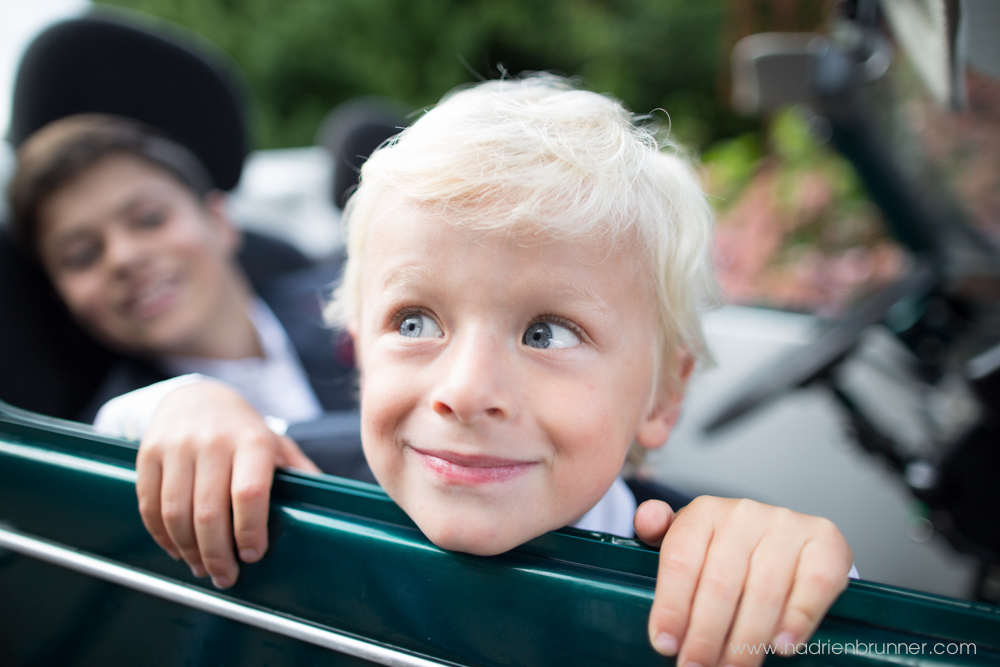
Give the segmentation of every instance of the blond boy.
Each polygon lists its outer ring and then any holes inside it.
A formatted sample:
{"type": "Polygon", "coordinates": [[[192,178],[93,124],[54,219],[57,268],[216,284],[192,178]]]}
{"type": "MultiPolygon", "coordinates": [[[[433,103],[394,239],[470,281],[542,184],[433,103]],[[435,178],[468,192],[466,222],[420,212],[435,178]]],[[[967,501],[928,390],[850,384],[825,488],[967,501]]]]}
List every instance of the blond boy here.
{"type": "MultiPolygon", "coordinates": [[[[695,360],[706,356],[698,315],[713,299],[710,213],[689,167],[612,98],[576,89],[566,81],[548,75],[487,83],[453,93],[365,163],[360,186],[346,209],[349,262],[329,314],[353,336],[361,378],[362,441],[369,464],[383,488],[439,547],[484,555],[502,553],[550,530],[577,523],[600,506],[633,517],[637,536],[661,547],[660,574],[649,629],[652,645],[688,666],[758,664],[761,658],[734,650],[743,643],[803,641],[845,585],[852,558],[843,537],[829,521],[743,500],[699,498],[677,515],[656,500],[637,509],[614,494],[629,447],[657,448],[665,443],[676,420],[685,385],[695,360]]],[[[258,560],[266,548],[267,495],[274,467],[289,459],[253,411],[223,386],[202,384],[179,389],[162,403],[140,449],[138,494],[145,523],[161,546],[226,587],[237,577],[232,538],[245,562],[258,560]]]]}

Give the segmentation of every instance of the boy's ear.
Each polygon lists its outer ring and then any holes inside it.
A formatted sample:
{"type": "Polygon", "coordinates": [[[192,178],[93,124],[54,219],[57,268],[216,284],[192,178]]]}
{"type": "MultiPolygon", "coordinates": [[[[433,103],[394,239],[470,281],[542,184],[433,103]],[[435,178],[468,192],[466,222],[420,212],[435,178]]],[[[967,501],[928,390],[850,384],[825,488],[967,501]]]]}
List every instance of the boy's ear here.
{"type": "Polygon", "coordinates": [[[233,258],[242,246],[242,235],[232,222],[226,210],[226,196],[222,191],[214,190],[206,194],[203,203],[209,224],[216,230],[228,255],[233,258]]]}
{"type": "Polygon", "coordinates": [[[662,377],[658,383],[652,409],[642,423],[636,436],[636,440],[644,449],[655,449],[665,444],[680,415],[681,408],[688,381],[694,366],[694,360],[688,353],[680,352],[675,362],[678,366],[677,381],[676,386],[669,382],[667,377],[662,377]]]}
{"type": "Polygon", "coordinates": [[[354,352],[355,366],[357,368],[359,376],[359,381],[363,380],[362,366],[359,352],[360,348],[359,344],[358,327],[357,322],[351,322],[346,325],[345,329],[351,340],[354,352]]]}

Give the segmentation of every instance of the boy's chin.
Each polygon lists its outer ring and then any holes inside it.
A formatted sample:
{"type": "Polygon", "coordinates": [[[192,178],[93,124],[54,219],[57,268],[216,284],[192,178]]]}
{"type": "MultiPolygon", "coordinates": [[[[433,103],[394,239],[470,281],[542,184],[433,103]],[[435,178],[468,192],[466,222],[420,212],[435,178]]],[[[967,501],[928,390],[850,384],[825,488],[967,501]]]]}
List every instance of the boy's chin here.
{"type": "Polygon", "coordinates": [[[423,525],[418,522],[418,526],[431,542],[442,549],[480,556],[494,556],[511,550],[547,531],[504,530],[486,526],[423,525]]]}

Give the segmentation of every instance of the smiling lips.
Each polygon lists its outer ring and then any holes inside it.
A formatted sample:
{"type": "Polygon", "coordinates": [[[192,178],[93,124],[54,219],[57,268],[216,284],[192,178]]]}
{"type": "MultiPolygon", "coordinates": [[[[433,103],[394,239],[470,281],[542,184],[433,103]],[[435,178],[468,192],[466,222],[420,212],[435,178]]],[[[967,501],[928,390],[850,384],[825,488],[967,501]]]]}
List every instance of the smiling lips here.
{"type": "Polygon", "coordinates": [[[158,280],[145,286],[125,302],[124,311],[129,317],[139,320],[147,320],[157,316],[169,308],[179,291],[179,281],[175,276],[164,279],[158,280]]]}
{"type": "Polygon", "coordinates": [[[528,472],[537,463],[492,457],[459,455],[448,451],[420,450],[409,444],[409,448],[426,468],[447,482],[463,484],[483,484],[507,481],[528,472]]]}

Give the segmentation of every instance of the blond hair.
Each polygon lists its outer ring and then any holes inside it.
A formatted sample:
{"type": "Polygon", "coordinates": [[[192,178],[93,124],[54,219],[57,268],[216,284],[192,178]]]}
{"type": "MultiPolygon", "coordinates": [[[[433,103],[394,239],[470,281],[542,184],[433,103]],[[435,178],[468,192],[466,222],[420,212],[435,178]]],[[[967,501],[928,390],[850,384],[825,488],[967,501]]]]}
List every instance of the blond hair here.
{"type": "Polygon", "coordinates": [[[342,280],[326,313],[331,324],[344,326],[361,320],[361,280],[368,238],[381,206],[396,196],[436,212],[451,224],[478,231],[517,234],[524,238],[595,239],[608,243],[609,252],[630,247],[644,256],[659,307],[661,349],[655,358],[665,360],[670,379],[677,381],[677,351],[705,361],[709,359],[700,322],[702,309],[716,304],[716,285],[711,261],[712,213],[691,167],[675,147],[660,141],[657,128],[646,119],[636,117],[613,97],[582,90],[565,78],[543,73],[519,79],[493,80],[453,91],[390,142],[374,152],[362,168],[360,185],[347,203],[343,216],[348,257],[342,280]]]}

